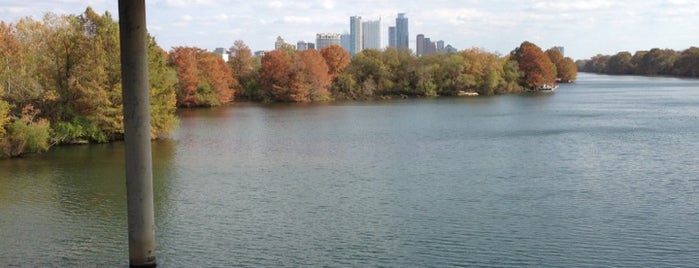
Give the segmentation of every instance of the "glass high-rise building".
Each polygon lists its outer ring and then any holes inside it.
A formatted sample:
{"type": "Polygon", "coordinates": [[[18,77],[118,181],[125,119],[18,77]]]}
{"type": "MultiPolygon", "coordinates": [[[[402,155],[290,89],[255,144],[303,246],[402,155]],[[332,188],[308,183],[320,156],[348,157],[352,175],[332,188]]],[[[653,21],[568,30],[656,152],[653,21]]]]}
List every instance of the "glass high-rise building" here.
{"type": "Polygon", "coordinates": [[[362,26],[363,40],[363,49],[374,49],[379,50],[382,48],[381,45],[381,19],[374,21],[369,21],[363,22],[362,26]]]}
{"type": "Polygon", "coordinates": [[[341,35],[341,46],[348,54],[350,51],[351,38],[350,34],[346,33],[345,33],[341,35]]]}
{"type": "Polygon", "coordinates": [[[409,49],[409,38],[408,19],[405,15],[405,13],[399,13],[396,19],[396,47],[400,49],[409,49]]]}
{"type": "Polygon", "coordinates": [[[396,28],[395,26],[391,26],[388,28],[389,38],[389,47],[396,47],[397,45],[396,32],[396,28]]]}
{"type": "Polygon", "coordinates": [[[360,16],[350,16],[350,47],[349,51],[350,55],[354,55],[362,50],[363,41],[362,40],[363,36],[362,31],[362,24],[360,16]]]}
{"type": "Polygon", "coordinates": [[[338,45],[339,47],[341,39],[340,34],[336,33],[318,33],[316,36],[316,48],[317,50],[321,50],[326,47],[327,47],[334,45],[338,45]]]}

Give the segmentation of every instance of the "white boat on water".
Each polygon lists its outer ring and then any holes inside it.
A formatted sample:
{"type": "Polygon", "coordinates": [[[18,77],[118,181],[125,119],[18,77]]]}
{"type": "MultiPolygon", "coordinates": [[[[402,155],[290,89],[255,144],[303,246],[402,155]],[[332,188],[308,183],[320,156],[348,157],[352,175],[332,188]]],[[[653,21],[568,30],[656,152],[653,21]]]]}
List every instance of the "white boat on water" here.
{"type": "Polygon", "coordinates": [[[558,85],[556,84],[545,84],[539,87],[533,88],[531,88],[526,91],[535,92],[551,92],[555,91],[558,87],[558,85]]]}

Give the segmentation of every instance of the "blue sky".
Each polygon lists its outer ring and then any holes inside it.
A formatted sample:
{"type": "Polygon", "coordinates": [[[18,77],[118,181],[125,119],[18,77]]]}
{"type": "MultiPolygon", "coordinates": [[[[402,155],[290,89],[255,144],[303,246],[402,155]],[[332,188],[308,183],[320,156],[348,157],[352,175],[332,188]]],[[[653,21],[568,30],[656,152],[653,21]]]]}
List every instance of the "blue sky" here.
{"type": "MultiPolygon", "coordinates": [[[[278,35],[293,43],[300,40],[313,41],[317,32],[345,32],[349,30],[349,16],[360,15],[365,20],[382,19],[382,45],[387,45],[387,28],[395,23],[396,13],[407,12],[412,48],[416,35],[421,33],[435,40],[443,40],[459,49],[478,47],[505,55],[525,40],[533,42],[545,49],[555,46],[564,46],[566,55],[575,59],[588,58],[598,53],[611,54],[621,51],[633,51],[658,47],[679,50],[699,45],[699,0],[609,1],[605,0],[527,1],[432,0],[428,1],[370,0],[341,1],[335,0],[304,0],[300,1],[266,0],[229,1],[225,0],[147,0],[148,24],[149,30],[163,48],[168,49],[174,46],[195,46],[211,50],[217,47],[230,47],[235,40],[242,39],[254,50],[271,50],[278,35]]],[[[89,5],[99,12],[109,11],[117,18],[117,0],[61,0],[47,1],[3,0],[0,6],[0,19],[11,22],[29,15],[39,20],[45,12],[79,14],[89,5]]]]}

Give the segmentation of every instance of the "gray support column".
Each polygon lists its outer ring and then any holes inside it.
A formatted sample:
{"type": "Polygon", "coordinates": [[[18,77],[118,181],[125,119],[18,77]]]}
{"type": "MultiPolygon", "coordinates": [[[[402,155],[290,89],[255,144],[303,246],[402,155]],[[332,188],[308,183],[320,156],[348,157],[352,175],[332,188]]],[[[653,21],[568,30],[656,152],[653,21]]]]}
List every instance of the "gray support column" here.
{"type": "Polygon", "coordinates": [[[150,123],[149,81],[147,59],[147,37],[145,7],[145,0],[119,0],[119,14],[123,107],[126,154],[126,174],[128,217],[129,263],[130,267],[156,267],[155,250],[155,230],[154,217],[150,123]]]}

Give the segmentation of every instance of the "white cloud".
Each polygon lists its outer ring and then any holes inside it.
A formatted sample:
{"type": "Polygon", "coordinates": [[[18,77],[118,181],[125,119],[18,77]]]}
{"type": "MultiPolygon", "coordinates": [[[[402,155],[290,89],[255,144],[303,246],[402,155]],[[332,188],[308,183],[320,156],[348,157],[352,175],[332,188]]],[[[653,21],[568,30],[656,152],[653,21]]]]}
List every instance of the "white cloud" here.
{"type": "Polygon", "coordinates": [[[537,2],[532,6],[536,10],[543,11],[543,12],[580,11],[601,10],[611,8],[614,4],[610,1],[600,0],[592,0],[588,1],[568,1],[564,2],[552,1],[547,1],[537,2]]]}
{"type": "Polygon", "coordinates": [[[181,8],[192,8],[196,6],[214,6],[218,4],[218,3],[212,0],[165,0],[166,7],[167,6],[181,8]]]}
{"type": "Polygon", "coordinates": [[[282,20],[286,23],[292,23],[307,24],[311,24],[313,21],[310,17],[294,16],[285,16],[282,20]]]}
{"type": "Polygon", "coordinates": [[[228,21],[231,17],[229,15],[225,14],[221,13],[223,14],[219,14],[213,17],[215,18],[215,19],[219,21],[228,21]]]}
{"type": "Polygon", "coordinates": [[[330,10],[335,8],[335,4],[333,0],[324,0],[321,2],[321,6],[325,9],[326,9],[330,10]]]}
{"type": "Polygon", "coordinates": [[[268,3],[268,6],[272,8],[279,9],[284,7],[284,3],[280,1],[272,1],[268,3]]]}

